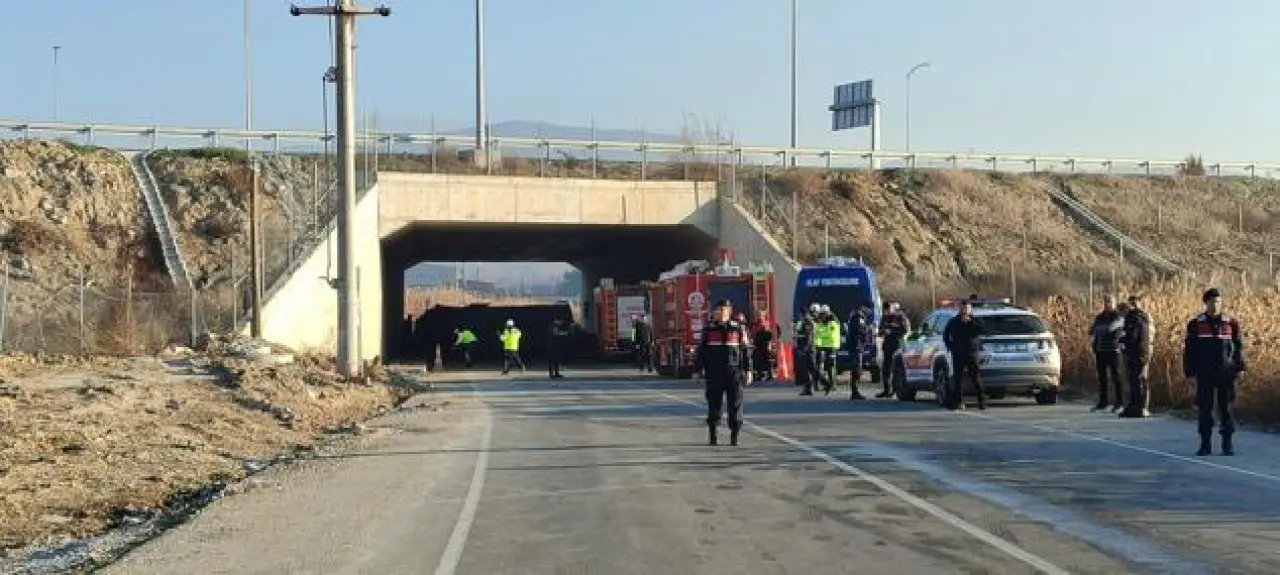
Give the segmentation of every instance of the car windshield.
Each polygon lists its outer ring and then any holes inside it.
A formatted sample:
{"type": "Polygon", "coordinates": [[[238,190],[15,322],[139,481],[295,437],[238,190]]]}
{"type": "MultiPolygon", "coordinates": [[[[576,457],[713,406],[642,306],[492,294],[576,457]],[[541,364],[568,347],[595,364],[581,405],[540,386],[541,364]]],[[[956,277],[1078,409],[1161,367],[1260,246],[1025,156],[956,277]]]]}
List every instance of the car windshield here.
{"type": "Polygon", "coordinates": [[[1032,335],[1048,332],[1047,326],[1038,316],[1023,314],[1009,315],[983,315],[979,317],[984,326],[984,335],[991,336],[1032,335]]]}

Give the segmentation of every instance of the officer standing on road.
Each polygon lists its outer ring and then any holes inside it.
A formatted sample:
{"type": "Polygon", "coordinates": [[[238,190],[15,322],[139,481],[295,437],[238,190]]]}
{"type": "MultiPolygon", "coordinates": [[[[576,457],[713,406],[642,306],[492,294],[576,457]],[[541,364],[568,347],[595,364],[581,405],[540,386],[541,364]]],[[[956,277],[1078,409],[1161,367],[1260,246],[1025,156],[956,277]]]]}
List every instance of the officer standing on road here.
{"type": "Polygon", "coordinates": [[[821,381],[816,364],[816,341],[817,335],[815,315],[820,309],[819,304],[812,304],[808,310],[798,319],[795,329],[795,351],[796,375],[797,383],[803,386],[800,396],[813,396],[813,385],[821,381]]]}
{"type": "Polygon", "coordinates": [[[728,300],[722,300],[716,304],[713,317],[703,330],[695,361],[695,371],[701,371],[704,375],[708,410],[707,421],[710,445],[717,445],[717,428],[727,398],[728,420],[731,434],[730,439],[731,445],[737,445],[743,418],[743,388],[751,382],[751,355],[748,343],[749,337],[746,327],[732,317],[732,303],[728,300]]]}
{"type": "Polygon", "coordinates": [[[555,379],[563,378],[561,371],[563,361],[570,333],[567,323],[563,318],[556,318],[551,322],[548,333],[547,348],[549,378],[555,379]]]}
{"type": "Polygon", "coordinates": [[[823,303],[817,323],[818,331],[817,346],[824,393],[828,395],[833,391],[836,380],[836,367],[838,351],[841,345],[841,328],[839,319],[835,317],[828,305],[823,303]]]}
{"type": "Polygon", "coordinates": [[[1129,403],[1119,416],[1123,418],[1144,418],[1150,416],[1148,379],[1150,363],[1153,355],[1154,337],[1154,327],[1151,317],[1142,306],[1142,295],[1133,294],[1128,297],[1128,308],[1124,320],[1123,353],[1125,360],[1125,371],[1129,384],[1129,403]]]}
{"type": "Polygon", "coordinates": [[[774,354],[774,348],[778,335],[775,328],[762,313],[757,313],[755,324],[751,327],[753,356],[754,381],[772,381],[775,367],[774,354]]]}
{"type": "Polygon", "coordinates": [[[516,327],[512,319],[508,319],[503,330],[498,336],[503,348],[503,369],[501,373],[505,375],[509,373],[510,368],[514,365],[519,367],[522,373],[525,372],[525,366],[519,354],[520,342],[522,335],[521,330],[516,327]]]}
{"type": "Polygon", "coordinates": [[[1203,293],[1204,311],[1189,322],[1186,329],[1183,366],[1185,375],[1194,381],[1199,420],[1200,447],[1196,455],[1204,456],[1212,453],[1211,445],[1215,400],[1217,405],[1223,455],[1234,455],[1232,439],[1235,429],[1233,409],[1237,384],[1247,370],[1243,355],[1243,338],[1239,322],[1223,313],[1220,290],[1212,288],[1203,293]]]}
{"type": "Polygon", "coordinates": [[[971,301],[963,301],[960,306],[959,314],[949,321],[944,329],[943,340],[951,357],[952,375],[946,401],[950,410],[964,410],[964,394],[963,377],[968,376],[976,389],[979,410],[985,410],[985,392],[981,380],[978,358],[981,348],[981,338],[985,330],[983,323],[973,315],[973,307],[971,301]]]}
{"type": "Polygon", "coordinates": [[[639,371],[653,372],[653,333],[650,326],[643,316],[637,316],[633,322],[631,334],[635,353],[635,358],[639,371]]]}
{"type": "Polygon", "coordinates": [[[461,354],[466,368],[473,368],[473,359],[474,347],[477,343],[478,339],[469,327],[462,327],[455,330],[455,338],[454,347],[457,352],[461,354]]]}
{"type": "Polygon", "coordinates": [[[1099,382],[1099,396],[1097,404],[1093,408],[1093,412],[1108,408],[1108,386],[1113,386],[1115,402],[1112,408],[1113,413],[1123,408],[1122,385],[1120,374],[1121,353],[1120,348],[1121,341],[1124,334],[1125,317],[1117,310],[1115,296],[1105,295],[1103,301],[1103,310],[1096,316],[1091,328],[1092,345],[1099,382]]]}
{"type": "MultiPolygon", "coordinates": [[[[847,322],[848,332],[846,347],[851,358],[851,400],[862,400],[867,399],[861,393],[859,387],[863,372],[862,365],[864,352],[871,333],[871,326],[866,308],[857,308],[850,315],[847,322]]],[[[884,380],[884,392],[876,397],[887,397],[891,396],[888,380],[884,380]]]]}
{"type": "Polygon", "coordinates": [[[881,395],[887,398],[890,391],[890,384],[893,366],[892,358],[901,348],[906,337],[911,332],[911,325],[909,319],[896,302],[886,302],[883,306],[884,311],[879,328],[879,334],[882,338],[882,359],[880,367],[881,371],[880,375],[886,389],[881,395]]]}

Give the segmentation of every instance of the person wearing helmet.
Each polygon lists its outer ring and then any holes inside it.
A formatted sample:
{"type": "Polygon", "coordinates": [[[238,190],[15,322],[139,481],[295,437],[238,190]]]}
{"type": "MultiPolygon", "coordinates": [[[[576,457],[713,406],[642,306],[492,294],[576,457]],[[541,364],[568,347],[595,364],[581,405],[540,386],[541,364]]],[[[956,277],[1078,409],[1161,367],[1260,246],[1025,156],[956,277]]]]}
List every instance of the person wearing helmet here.
{"type": "Polygon", "coordinates": [[[829,305],[822,304],[817,322],[819,336],[817,340],[818,360],[817,365],[820,371],[824,394],[829,395],[834,389],[837,354],[840,347],[841,333],[841,327],[839,321],[831,311],[829,305]]]}
{"type": "Polygon", "coordinates": [[[717,445],[717,429],[726,398],[731,445],[736,446],[743,419],[743,388],[750,384],[752,371],[749,338],[746,327],[732,318],[732,303],[727,299],[717,303],[710,321],[703,329],[695,360],[694,371],[703,373],[708,411],[706,420],[709,433],[709,445],[717,445]]]}
{"type": "Polygon", "coordinates": [[[520,329],[516,327],[513,319],[507,319],[503,330],[499,334],[499,339],[503,348],[503,366],[502,375],[508,374],[512,365],[520,367],[521,374],[525,372],[525,367],[519,353],[522,334],[520,329]]]}
{"type": "Polygon", "coordinates": [[[815,303],[801,316],[797,320],[795,328],[795,340],[796,384],[803,386],[800,396],[812,396],[814,383],[820,382],[816,361],[816,316],[821,307],[815,303]]]}

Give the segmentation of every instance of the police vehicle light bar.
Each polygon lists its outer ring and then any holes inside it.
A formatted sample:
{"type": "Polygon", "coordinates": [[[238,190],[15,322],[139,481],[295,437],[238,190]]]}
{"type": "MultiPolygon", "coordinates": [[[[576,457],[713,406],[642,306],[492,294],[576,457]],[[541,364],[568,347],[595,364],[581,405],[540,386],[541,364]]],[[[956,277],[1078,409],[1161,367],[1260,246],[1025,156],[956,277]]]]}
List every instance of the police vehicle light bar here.
{"type": "Polygon", "coordinates": [[[940,300],[939,307],[955,307],[965,302],[971,302],[975,307],[990,306],[1007,306],[1012,304],[1012,299],[1007,298],[979,298],[975,299],[963,298],[947,298],[940,300]]]}

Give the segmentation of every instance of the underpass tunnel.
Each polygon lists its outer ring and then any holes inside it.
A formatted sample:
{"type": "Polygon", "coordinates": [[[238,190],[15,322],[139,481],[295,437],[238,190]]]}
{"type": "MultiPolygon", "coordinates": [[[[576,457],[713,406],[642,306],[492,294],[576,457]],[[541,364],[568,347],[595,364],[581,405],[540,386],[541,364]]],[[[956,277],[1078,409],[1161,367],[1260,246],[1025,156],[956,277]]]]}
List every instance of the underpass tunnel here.
{"type": "MultiPolygon", "coordinates": [[[[453,327],[445,315],[430,313],[418,318],[408,318],[405,307],[405,271],[421,262],[565,262],[580,270],[582,279],[579,323],[590,338],[595,315],[590,303],[592,290],[602,278],[612,278],[618,285],[651,280],[680,262],[692,259],[713,259],[718,240],[692,225],[641,226],[631,225],[430,223],[408,227],[382,240],[384,357],[406,361],[424,361],[437,343],[444,354],[453,343],[453,327]]],[[[545,355],[545,337],[548,325],[521,325],[526,336],[521,350],[526,359],[537,364],[545,355]]],[[[496,350],[494,325],[473,328],[480,339],[489,341],[496,350]]]]}

